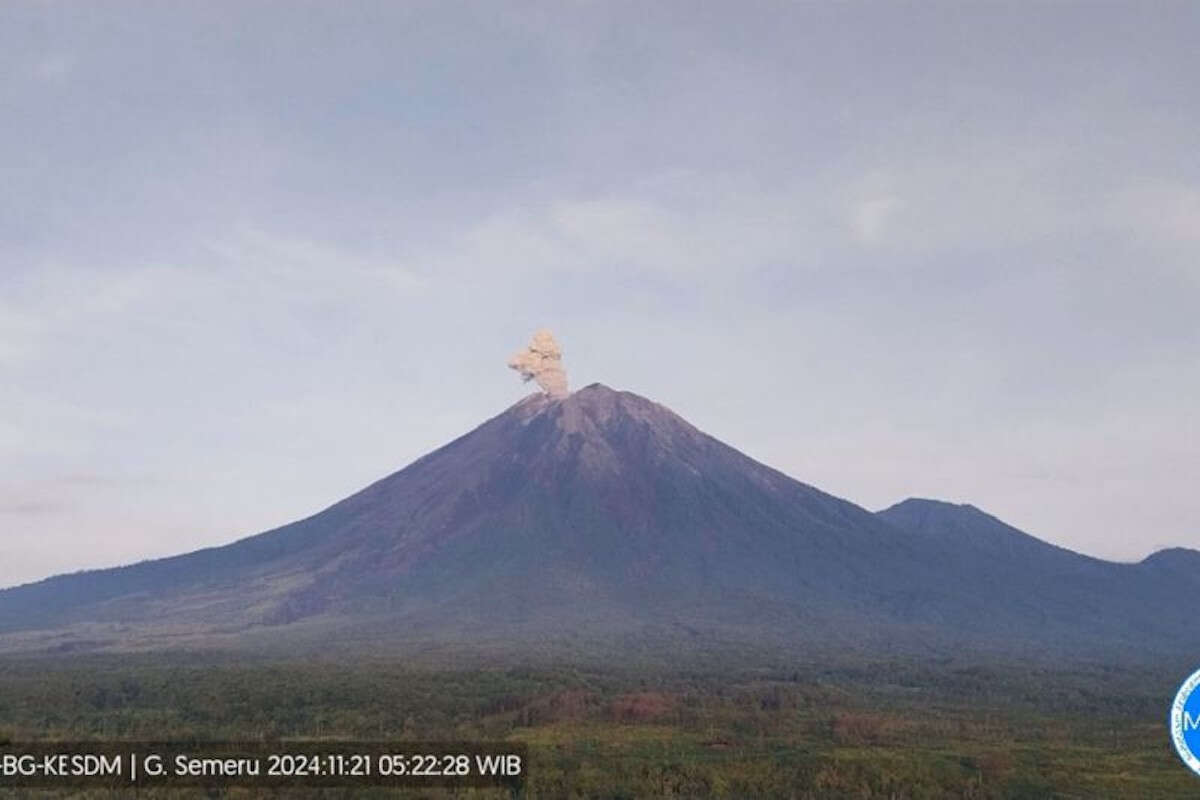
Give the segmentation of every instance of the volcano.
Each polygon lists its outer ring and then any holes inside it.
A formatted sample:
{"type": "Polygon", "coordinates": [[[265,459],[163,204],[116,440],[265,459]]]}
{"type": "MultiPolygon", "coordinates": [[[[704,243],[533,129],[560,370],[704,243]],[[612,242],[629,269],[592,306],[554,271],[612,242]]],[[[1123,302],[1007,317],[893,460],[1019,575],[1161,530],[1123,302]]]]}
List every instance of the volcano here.
{"type": "Polygon", "coordinates": [[[669,410],[637,395],[594,384],[561,399],[537,393],[400,471],[307,519],[226,546],[114,569],[64,575],[0,592],[0,645],[155,646],[219,636],[228,642],[268,633],[281,642],[292,632],[319,630],[332,637],[370,630],[374,642],[621,641],[666,633],[671,646],[921,651],[968,647],[998,651],[1091,654],[1184,652],[1200,644],[1190,613],[1177,600],[1180,588],[1200,588],[1196,551],[1167,550],[1135,565],[1101,561],[1043,543],[970,506],[911,499],[876,514],[786,476],[703,433],[669,410]]]}

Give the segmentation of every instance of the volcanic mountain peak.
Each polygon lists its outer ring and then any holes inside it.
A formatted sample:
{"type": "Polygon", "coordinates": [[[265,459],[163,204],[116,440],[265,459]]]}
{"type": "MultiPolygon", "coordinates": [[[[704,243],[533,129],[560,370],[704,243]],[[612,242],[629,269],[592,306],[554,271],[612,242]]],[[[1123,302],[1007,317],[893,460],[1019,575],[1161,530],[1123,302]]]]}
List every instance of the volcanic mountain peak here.
{"type": "Polygon", "coordinates": [[[663,408],[646,399],[628,392],[619,392],[599,383],[593,383],[574,393],[564,400],[561,405],[562,412],[558,425],[567,432],[583,432],[612,421],[617,415],[633,413],[640,410],[644,416],[651,407],[661,412],[669,413],[663,408]]]}
{"type": "Polygon", "coordinates": [[[567,433],[594,432],[624,417],[655,423],[662,428],[665,420],[670,419],[678,426],[692,428],[685,421],[665,407],[631,392],[614,390],[601,383],[593,383],[563,398],[555,398],[542,392],[533,395],[513,406],[531,414],[549,413],[554,415],[556,426],[567,433]]]}
{"type": "Polygon", "coordinates": [[[138,641],[162,641],[169,631],[196,638],[213,631],[279,631],[301,622],[349,631],[357,625],[402,642],[427,637],[466,642],[481,634],[542,643],[569,630],[572,637],[627,635],[651,625],[712,641],[773,642],[784,648],[961,646],[1078,648],[1077,652],[1107,652],[1115,642],[1169,650],[1195,643],[1178,637],[1191,620],[1170,595],[1176,581],[1198,573],[1196,551],[1165,551],[1136,566],[1101,562],[1037,540],[970,506],[911,499],[876,514],[792,479],[700,431],[668,409],[636,394],[594,384],[566,396],[537,392],[410,465],[308,519],[225,546],[117,569],[66,576],[0,591],[0,650],[11,633],[33,629],[91,631],[114,624],[138,641]]]}
{"type": "Polygon", "coordinates": [[[554,398],[541,392],[521,401],[498,419],[511,415],[521,421],[530,438],[518,447],[514,458],[525,452],[533,460],[551,459],[560,469],[565,460],[574,469],[581,469],[593,474],[613,475],[634,467],[644,470],[646,458],[653,461],[669,457],[686,461],[710,439],[668,409],[632,392],[617,391],[599,383],[594,383],[564,398],[554,398]]]}

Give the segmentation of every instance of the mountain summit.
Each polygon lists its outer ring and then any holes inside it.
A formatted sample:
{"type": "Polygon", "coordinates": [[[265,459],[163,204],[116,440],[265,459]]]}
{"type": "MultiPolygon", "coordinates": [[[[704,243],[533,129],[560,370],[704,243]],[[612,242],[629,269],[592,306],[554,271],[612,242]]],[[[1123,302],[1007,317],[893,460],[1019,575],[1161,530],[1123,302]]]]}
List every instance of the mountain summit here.
{"type": "Polygon", "coordinates": [[[1017,651],[1071,648],[1080,653],[1114,645],[1178,650],[1180,630],[1156,561],[1127,566],[1086,558],[1028,536],[975,509],[912,499],[876,515],[768,468],[700,431],[666,408],[637,395],[594,384],[564,397],[536,393],[445,446],[310,518],[229,545],[127,567],[62,576],[0,592],[0,641],[28,641],[31,629],[73,631],[102,646],[119,641],[165,642],[270,631],[276,636],[318,625],[343,633],[367,625],[386,641],[450,639],[469,643],[484,635],[542,642],[621,636],[651,630],[681,631],[698,646],[740,642],[789,648],[840,647],[909,650],[969,645],[1017,651]]]}

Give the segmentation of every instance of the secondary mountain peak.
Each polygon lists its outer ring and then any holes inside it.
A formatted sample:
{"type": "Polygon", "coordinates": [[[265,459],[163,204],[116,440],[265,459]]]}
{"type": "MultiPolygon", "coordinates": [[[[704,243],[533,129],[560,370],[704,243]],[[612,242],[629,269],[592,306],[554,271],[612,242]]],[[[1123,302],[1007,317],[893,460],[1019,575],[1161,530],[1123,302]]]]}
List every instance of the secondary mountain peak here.
{"type": "Polygon", "coordinates": [[[877,516],[910,533],[939,542],[962,554],[972,553],[977,558],[997,558],[1027,560],[1036,564],[1064,558],[1081,559],[1087,558],[1034,537],[969,504],[959,504],[923,498],[909,498],[879,512],[877,516]]]}
{"type": "Polygon", "coordinates": [[[1140,564],[1150,567],[1175,571],[1187,571],[1195,578],[1200,580],[1200,551],[1193,549],[1177,547],[1157,551],[1146,557],[1140,564]]]}
{"type": "Polygon", "coordinates": [[[928,498],[909,497],[883,510],[878,514],[898,517],[903,516],[913,519],[927,518],[931,515],[946,514],[968,514],[975,513],[985,516],[989,516],[971,504],[959,504],[928,498]]]}

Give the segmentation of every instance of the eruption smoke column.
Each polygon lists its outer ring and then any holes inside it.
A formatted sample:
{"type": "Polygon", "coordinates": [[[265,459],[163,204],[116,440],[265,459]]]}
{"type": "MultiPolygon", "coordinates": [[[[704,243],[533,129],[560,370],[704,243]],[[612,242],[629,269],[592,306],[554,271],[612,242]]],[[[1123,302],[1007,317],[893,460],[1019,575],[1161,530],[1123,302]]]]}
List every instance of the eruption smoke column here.
{"type": "Polygon", "coordinates": [[[550,331],[545,329],[541,329],[535,332],[529,345],[514,355],[508,362],[508,366],[520,373],[524,381],[536,380],[540,388],[551,397],[562,398],[569,395],[567,377],[562,365],[562,352],[550,331]]]}

